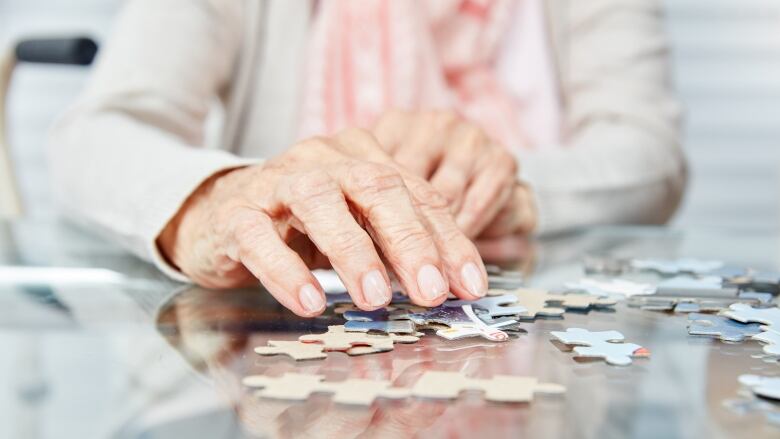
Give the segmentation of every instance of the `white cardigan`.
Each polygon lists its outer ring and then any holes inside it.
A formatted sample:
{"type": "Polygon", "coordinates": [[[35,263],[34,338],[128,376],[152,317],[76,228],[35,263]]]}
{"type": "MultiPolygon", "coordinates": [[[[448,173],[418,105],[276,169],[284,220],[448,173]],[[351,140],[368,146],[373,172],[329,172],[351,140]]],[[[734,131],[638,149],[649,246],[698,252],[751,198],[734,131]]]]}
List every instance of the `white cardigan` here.
{"type": "MultiPolygon", "coordinates": [[[[55,192],[66,211],[91,227],[103,230],[174,277],[183,278],[162,261],[155,244],[155,239],[186,198],[203,181],[216,172],[278,154],[292,139],[301,57],[308,21],[309,0],[129,0],[100,54],[90,82],[80,101],[53,128],[49,152],[55,192]],[[218,138],[207,140],[206,127],[217,102],[223,109],[218,138]]],[[[685,160],[679,144],[679,110],[668,84],[668,55],[659,0],[545,0],[546,13],[563,115],[561,139],[565,144],[521,157],[521,176],[534,190],[540,216],[540,232],[553,232],[587,225],[611,223],[662,223],[669,218],[680,201],[686,181],[685,160]]]]}

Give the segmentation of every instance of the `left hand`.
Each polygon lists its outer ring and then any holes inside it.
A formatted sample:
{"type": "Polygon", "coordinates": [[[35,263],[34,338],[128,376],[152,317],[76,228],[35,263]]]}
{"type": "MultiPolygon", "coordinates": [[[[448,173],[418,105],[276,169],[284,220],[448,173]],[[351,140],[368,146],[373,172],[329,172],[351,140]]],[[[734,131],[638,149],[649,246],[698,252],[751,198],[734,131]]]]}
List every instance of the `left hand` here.
{"type": "Polygon", "coordinates": [[[409,112],[394,110],[387,112],[380,118],[373,131],[379,142],[398,164],[410,172],[429,181],[449,202],[459,228],[470,238],[485,237],[493,238],[509,234],[528,233],[535,227],[536,217],[531,193],[527,186],[520,184],[517,180],[518,165],[513,155],[505,148],[491,140],[483,130],[450,111],[409,112]]]}

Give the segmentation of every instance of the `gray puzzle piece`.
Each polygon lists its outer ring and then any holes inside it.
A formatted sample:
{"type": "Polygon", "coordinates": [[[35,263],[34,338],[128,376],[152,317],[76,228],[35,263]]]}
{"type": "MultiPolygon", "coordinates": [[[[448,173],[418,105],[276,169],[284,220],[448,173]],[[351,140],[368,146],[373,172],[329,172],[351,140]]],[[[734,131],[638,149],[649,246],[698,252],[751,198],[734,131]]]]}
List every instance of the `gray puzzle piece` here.
{"type": "MultiPolygon", "coordinates": [[[[328,307],[338,304],[350,304],[354,302],[348,292],[343,292],[341,293],[332,293],[326,294],[326,303],[328,307]]],[[[391,303],[410,303],[410,297],[400,292],[393,292],[391,303]]]]}
{"type": "Polygon", "coordinates": [[[694,278],[682,276],[665,279],[657,284],[657,294],[663,296],[692,297],[725,298],[733,298],[737,297],[738,289],[732,286],[724,285],[722,279],[716,276],[712,276],[701,278],[694,278]]]}
{"type": "Polygon", "coordinates": [[[695,313],[691,313],[689,316],[688,333],[692,335],[696,335],[717,336],[720,340],[734,342],[740,342],[748,338],[761,332],[760,324],[756,323],[741,323],[723,316],[695,313]]]}
{"type": "Polygon", "coordinates": [[[442,304],[446,307],[461,307],[465,305],[470,305],[476,309],[484,310],[489,317],[510,316],[522,314],[528,310],[522,306],[509,306],[517,303],[517,297],[512,294],[505,294],[500,296],[487,296],[474,301],[458,300],[447,301],[442,304]]]}
{"type": "Polygon", "coordinates": [[[414,323],[408,320],[367,321],[351,320],[353,321],[347,321],[344,325],[345,330],[349,332],[366,332],[373,331],[385,333],[410,334],[416,334],[416,328],[414,323]]]}

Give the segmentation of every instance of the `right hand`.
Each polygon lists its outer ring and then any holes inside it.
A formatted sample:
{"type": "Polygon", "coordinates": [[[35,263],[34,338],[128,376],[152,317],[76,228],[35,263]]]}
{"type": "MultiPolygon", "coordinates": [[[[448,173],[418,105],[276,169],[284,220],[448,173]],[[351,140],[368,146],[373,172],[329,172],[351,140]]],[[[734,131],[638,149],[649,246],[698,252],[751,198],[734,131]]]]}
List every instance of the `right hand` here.
{"type": "Polygon", "coordinates": [[[398,168],[370,134],[361,130],[347,130],[332,138],[317,138],[301,142],[282,155],[261,165],[237,169],[214,177],[202,185],[188,200],[157,240],[163,254],[184,273],[204,287],[229,288],[259,282],[284,306],[300,316],[315,316],[325,309],[323,290],[310,270],[325,261],[336,270],[357,306],[368,311],[385,306],[392,298],[387,268],[394,272],[402,287],[417,305],[435,306],[443,302],[450,291],[462,299],[477,299],[487,291],[487,276],[477,249],[459,229],[450,213],[447,201],[426,182],[398,168]]]}

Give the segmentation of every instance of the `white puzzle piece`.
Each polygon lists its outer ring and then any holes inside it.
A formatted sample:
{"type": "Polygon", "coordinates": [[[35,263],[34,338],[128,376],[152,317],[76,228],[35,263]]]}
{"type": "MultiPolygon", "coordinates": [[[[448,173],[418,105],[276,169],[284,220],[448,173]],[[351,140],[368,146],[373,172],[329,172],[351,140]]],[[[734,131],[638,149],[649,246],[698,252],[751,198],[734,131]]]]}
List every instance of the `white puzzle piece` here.
{"type": "Polygon", "coordinates": [[[404,388],[392,387],[389,381],[382,380],[352,379],[339,382],[323,382],[325,376],[291,373],[287,373],[279,377],[272,377],[261,375],[249,376],[243,379],[243,384],[249,387],[260,388],[255,394],[260,397],[275,399],[296,400],[302,401],[307,399],[314,393],[331,393],[333,401],[337,403],[370,406],[376,398],[388,398],[397,399],[409,397],[409,389],[404,388]]]}
{"type": "Polygon", "coordinates": [[[752,335],[752,339],[760,341],[764,343],[763,350],[765,354],[780,356],[780,332],[776,332],[774,329],[770,329],[753,336],[752,335]]]}
{"type": "Polygon", "coordinates": [[[568,328],[565,332],[555,331],[551,332],[552,336],[566,345],[575,345],[574,352],[580,357],[604,358],[608,364],[624,366],[632,364],[632,357],[645,357],[649,356],[649,351],[641,346],[633,343],[616,343],[624,340],[623,335],[617,331],[611,331],[593,332],[580,328],[568,328]]]}
{"type": "Polygon", "coordinates": [[[456,399],[462,391],[471,390],[483,390],[485,400],[496,402],[531,402],[535,393],[558,394],[565,392],[565,388],[561,385],[549,383],[539,383],[536,378],[515,376],[497,375],[490,379],[479,379],[467,377],[460,372],[426,371],[412,388],[412,395],[417,397],[441,399],[456,399]]]}
{"type": "Polygon", "coordinates": [[[726,311],[722,314],[730,318],[744,323],[753,322],[761,323],[767,327],[776,331],[780,331],[780,309],[776,307],[768,308],[754,308],[747,304],[737,303],[730,306],[728,311],[726,311]]]}
{"type": "Polygon", "coordinates": [[[739,383],[748,387],[757,395],[762,397],[780,400],[780,378],[776,377],[767,377],[755,375],[739,375],[739,383]]]}

